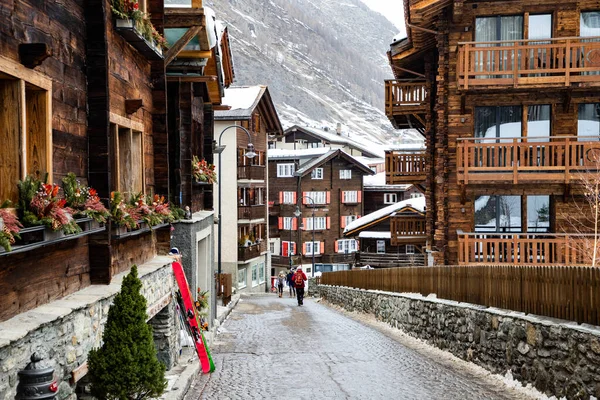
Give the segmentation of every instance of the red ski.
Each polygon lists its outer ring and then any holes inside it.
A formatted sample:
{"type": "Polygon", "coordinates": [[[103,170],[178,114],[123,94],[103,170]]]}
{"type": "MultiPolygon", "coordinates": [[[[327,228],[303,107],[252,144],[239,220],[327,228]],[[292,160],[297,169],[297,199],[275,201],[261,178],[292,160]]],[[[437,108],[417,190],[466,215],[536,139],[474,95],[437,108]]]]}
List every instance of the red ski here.
{"type": "Polygon", "coordinates": [[[186,277],[181,264],[178,262],[173,262],[172,266],[177,283],[182,297],[184,309],[182,310],[191,329],[193,337],[203,373],[207,374],[214,371],[214,365],[208,348],[205,342],[203,334],[198,322],[196,311],[193,300],[186,277]]]}

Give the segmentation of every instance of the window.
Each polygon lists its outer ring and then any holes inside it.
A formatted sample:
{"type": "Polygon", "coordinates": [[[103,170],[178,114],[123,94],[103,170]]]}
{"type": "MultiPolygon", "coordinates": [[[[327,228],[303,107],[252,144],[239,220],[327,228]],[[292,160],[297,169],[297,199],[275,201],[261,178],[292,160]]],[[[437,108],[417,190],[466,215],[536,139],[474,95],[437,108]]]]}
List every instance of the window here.
{"type": "Polygon", "coordinates": [[[423,197],[425,196],[421,193],[417,192],[415,193],[411,193],[410,198],[412,199],[421,198],[419,197],[423,197]]]}
{"type": "MultiPolygon", "coordinates": [[[[315,191],[311,192],[304,192],[304,196],[307,196],[313,200],[314,204],[328,204],[329,200],[329,195],[328,197],[329,192],[321,191],[315,191]]],[[[303,204],[310,205],[312,204],[310,200],[303,198],[303,204]]]]}
{"type": "MultiPolygon", "coordinates": [[[[475,137],[480,138],[517,138],[522,136],[522,131],[521,124],[522,114],[520,106],[502,106],[498,107],[475,107],[475,137]]],[[[491,141],[487,141],[484,143],[491,143],[491,141]]]]}
{"type": "Polygon", "coordinates": [[[377,240],[377,254],[384,254],[386,249],[385,248],[385,241],[383,240],[377,240]]]}
{"type": "Polygon", "coordinates": [[[265,282],[265,264],[263,263],[259,263],[258,265],[259,279],[259,283],[261,284],[265,282]]]}
{"type": "Polygon", "coordinates": [[[551,136],[551,105],[529,105],[527,109],[527,136],[529,142],[538,141],[548,141],[547,137],[551,136]],[[537,137],[543,139],[534,139],[537,137]]]}
{"type": "Polygon", "coordinates": [[[282,241],[282,248],[281,255],[284,257],[288,257],[291,255],[295,255],[296,253],[296,243],[294,242],[286,241],[282,241]]]}
{"type": "Polygon", "coordinates": [[[415,254],[415,246],[410,244],[407,244],[405,248],[405,254],[415,254]]]}
{"type": "Polygon", "coordinates": [[[311,173],[311,179],[319,179],[319,180],[323,179],[323,168],[315,168],[311,173]]]}
{"type": "Polygon", "coordinates": [[[238,289],[241,289],[246,287],[247,285],[247,269],[245,268],[238,270],[238,289]]]}
{"type": "Polygon", "coordinates": [[[580,138],[579,140],[598,140],[600,137],[600,104],[595,104],[579,104],[578,109],[578,131],[577,133],[580,138]]]}
{"type": "Polygon", "coordinates": [[[293,230],[294,228],[294,217],[282,217],[283,223],[283,230],[293,230]]]}
{"type": "MultiPolygon", "coordinates": [[[[26,175],[39,173],[42,178],[48,173],[48,181],[52,183],[52,117],[51,113],[52,91],[52,81],[40,76],[39,82],[44,88],[33,85],[17,76],[13,79],[0,71],[0,127],[0,203],[6,199],[11,200],[14,204],[18,203],[17,181],[24,179],[26,175]]],[[[39,75],[34,71],[30,70],[15,62],[10,72],[18,75],[27,73],[28,77],[32,74],[39,75]]],[[[5,62],[13,64],[10,60],[5,62]]]]}
{"type": "Polygon", "coordinates": [[[313,231],[311,230],[324,230],[328,228],[327,223],[328,217],[314,217],[314,229],[313,228],[313,218],[311,217],[307,217],[309,218],[304,218],[303,224],[304,224],[306,230],[313,231]]]}
{"type": "Polygon", "coordinates": [[[342,239],[336,241],[336,252],[339,253],[352,253],[357,251],[357,241],[353,239],[342,239]]]}
{"type": "Polygon", "coordinates": [[[258,264],[256,264],[252,266],[252,286],[254,287],[258,285],[258,264]]]}
{"type": "Polygon", "coordinates": [[[277,177],[293,177],[295,170],[295,164],[293,163],[286,163],[284,164],[277,164],[277,177]]]}
{"type": "Polygon", "coordinates": [[[141,131],[115,124],[111,124],[111,129],[113,133],[113,145],[115,157],[113,163],[112,184],[113,190],[123,192],[125,196],[145,192],[144,181],[143,135],[141,131]]]}
{"type": "Polygon", "coordinates": [[[342,203],[358,203],[360,202],[360,198],[359,191],[343,191],[342,194],[342,203]]]}
{"type": "Polygon", "coordinates": [[[320,254],[321,254],[321,242],[317,241],[313,242],[306,242],[305,245],[305,255],[313,255],[313,249],[315,255],[320,254]]]}
{"type": "Polygon", "coordinates": [[[271,254],[275,254],[275,242],[270,242],[269,245],[270,252],[271,254]]]}
{"type": "Polygon", "coordinates": [[[351,223],[357,219],[361,217],[357,215],[351,215],[349,216],[342,216],[341,219],[341,228],[345,228],[351,223]]]}
{"type": "Polygon", "coordinates": [[[550,196],[526,196],[527,208],[527,232],[550,232],[550,196]]]}
{"type": "Polygon", "coordinates": [[[352,170],[341,170],[339,171],[340,175],[340,179],[351,179],[352,177],[352,170]]]}
{"type": "Polygon", "coordinates": [[[480,196],[475,201],[475,232],[521,232],[522,228],[521,217],[521,196],[480,196]]]}
{"type": "Polygon", "coordinates": [[[283,204],[296,204],[296,192],[286,191],[282,192],[280,192],[280,203],[283,204]]]}
{"type": "Polygon", "coordinates": [[[268,149],[276,149],[276,142],[269,142],[268,145],[268,149]]]}
{"type": "Polygon", "coordinates": [[[387,193],[385,194],[384,195],[384,204],[393,204],[397,202],[397,194],[395,193],[387,193]]]}

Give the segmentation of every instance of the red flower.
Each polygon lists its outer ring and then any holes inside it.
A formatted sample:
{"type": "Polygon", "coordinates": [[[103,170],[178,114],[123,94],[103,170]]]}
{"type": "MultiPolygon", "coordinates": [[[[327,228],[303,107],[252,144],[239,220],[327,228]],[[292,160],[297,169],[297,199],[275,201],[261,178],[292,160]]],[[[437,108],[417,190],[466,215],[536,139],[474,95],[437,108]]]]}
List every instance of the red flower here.
{"type": "Polygon", "coordinates": [[[139,8],[139,4],[137,3],[136,2],[133,6],[134,11],[135,10],[138,10],[139,8]]]}
{"type": "Polygon", "coordinates": [[[89,190],[89,195],[91,196],[95,196],[97,195],[97,191],[95,189],[91,188],[89,190]]]}

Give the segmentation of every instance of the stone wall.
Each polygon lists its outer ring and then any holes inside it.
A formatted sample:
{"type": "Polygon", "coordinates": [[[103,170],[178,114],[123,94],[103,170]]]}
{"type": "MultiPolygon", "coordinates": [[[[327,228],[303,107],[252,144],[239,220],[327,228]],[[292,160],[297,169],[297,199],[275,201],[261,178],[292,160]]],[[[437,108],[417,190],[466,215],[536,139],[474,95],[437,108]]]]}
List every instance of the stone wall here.
{"type": "Polygon", "coordinates": [[[533,316],[520,313],[421,296],[417,294],[401,294],[319,285],[318,292],[321,297],[348,310],[374,314],[379,319],[416,337],[420,338],[465,360],[474,362],[492,372],[504,375],[509,370],[514,378],[525,384],[530,383],[546,394],[573,399],[587,399],[591,396],[600,397],[600,328],[576,323],[533,316]]]}
{"type": "MultiPolygon", "coordinates": [[[[114,277],[111,285],[94,285],[61,299],[18,315],[0,324],[0,400],[13,400],[18,382],[17,372],[26,366],[32,353],[36,352],[44,357],[44,362],[55,369],[55,377],[59,383],[59,399],[75,400],[74,387],[70,381],[74,370],[84,367],[90,350],[101,345],[103,329],[107,316],[109,307],[120,288],[125,272],[114,277]]],[[[138,274],[143,283],[142,293],[146,297],[149,308],[158,308],[152,306],[168,300],[173,304],[174,298],[170,299],[175,283],[170,263],[172,259],[165,257],[157,257],[150,262],[138,267],[138,274]]],[[[176,334],[169,337],[177,342],[179,336],[176,334]]],[[[164,333],[159,332],[159,336],[167,337],[164,333]]],[[[175,325],[177,321],[173,316],[172,320],[175,325]]],[[[168,346],[179,346],[175,343],[168,346]]]]}
{"type": "Polygon", "coordinates": [[[152,325],[154,341],[156,347],[158,360],[164,363],[168,371],[177,364],[180,346],[179,335],[179,323],[176,317],[175,300],[173,300],[148,322],[152,325]]]}

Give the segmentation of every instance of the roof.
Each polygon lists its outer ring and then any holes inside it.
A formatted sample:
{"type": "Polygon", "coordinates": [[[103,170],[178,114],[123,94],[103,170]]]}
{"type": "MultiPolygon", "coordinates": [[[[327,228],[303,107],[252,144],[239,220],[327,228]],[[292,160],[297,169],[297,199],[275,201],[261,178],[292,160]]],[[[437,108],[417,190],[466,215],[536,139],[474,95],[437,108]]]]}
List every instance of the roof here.
{"type": "Polygon", "coordinates": [[[358,236],[358,237],[362,239],[366,238],[375,239],[391,239],[391,232],[389,231],[383,231],[385,232],[377,231],[361,231],[358,236]]]}
{"type": "Polygon", "coordinates": [[[281,149],[267,149],[267,155],[268,159],[286,159],[293,160],[307,158],[312,158],[316,156],[320,156],[332,150],[328,147],[318,147],[320,148],[301,149],[297,150],[281,149]]]}
{"type": "Polygon", "coordinates": [[[381,172],[371,176],[363,176],[363,184],[365,189],[370,188],[380,188],[384,190],[387,189],[392,190],[399,190],[406,191],[413,185],[409,184],[402,184],[390,185],[386,184],[386,172],[381,172]]]}
{"type": "Polygon", "coordinates": [[[284,131],[284,136],[287,136],[295,131],[299,130],[316,137],[324,141],[335,144],[345,145],[360,151],[364,156],[374,158],[381,158],[385,157],[383,147],[374,143],[367,145],[359,142],[346,136],[337,135],[337,134],[315,128],[294,125],[284,131]]]}
{"type": "Polygon", "coordinates": [[[252,86],[230,87],[225,89],[222,101],[222,105],[230,108],[223,110],[215,110],[213,118],[217,121],[229,121],[250,120],[254,111],[257,107],[261,109],[261,113],[268,126],[268,132],[275,132],[282,133],[283,129],[273,103],[267,86],[263,85],[252,86]]]}
{"type": "Polygon", "coordinates": [[[344,235],[350,235],[360,230],[379,222],[396,214],[402,211],[408,210],[412,210],[417,213],[423,214],[425,213],[426,201],[425,197],[420,197],[406,200],[391,205],[366,215],[354,221],[347,225],[344,231],[344,235]]]}
{"type": "Polygon", "coordinates": [[[375,174],[368,166],[363,164],[345,152],[339,149],[335,150],[331,150],[317,158],[313,159],[306,163],[299,169],[295,172],[294,176],[299,176],[301,177],[306,175],[316,168],[333,159],[339,157],[344,159],[351,163],[355,164],[356,168],[364,172],[365,174],[370,175],[375,174]]]}

